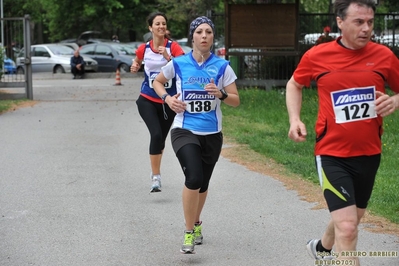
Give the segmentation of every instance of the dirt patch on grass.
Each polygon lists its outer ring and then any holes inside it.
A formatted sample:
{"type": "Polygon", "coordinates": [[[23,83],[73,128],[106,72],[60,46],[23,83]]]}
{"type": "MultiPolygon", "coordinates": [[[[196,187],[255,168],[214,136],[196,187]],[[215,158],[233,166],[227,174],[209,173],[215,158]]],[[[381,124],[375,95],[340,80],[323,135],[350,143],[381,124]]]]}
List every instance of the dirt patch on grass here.
{"type": "MultiPolygon", "coordinates": [[[[0,112],[0,114],[8,112],[11,112],[21,108],[32,107],[36,104],[37,104],[38,101],[26,100],[28,101],[19,101],[11,105],[11,107],[7,110],[3,110],[5,111],[0,112]]],[[[1,94],[5,94],[9,93],[8,91],[0,90],[0,97],[1,95],[1,94]]]]}
{"type": "Polygon", "coordinates": [[[17,104],[14,104],[12,108],[13,112],[14,111],[20,108],[33,107],[36,103],[37,105],[37,101],[24,101],[17,104]]]}
{"type": "MultiPolygon", "coordinates": [[[[222,150],[222,156],[234,162],[244,166],[248,169],[252,171],[264,174],[282,182],[287,189],[296,191],[302,200],[316,204],[312,209],[328,209],[321,191],[320,186],[317,185],[296,175],[288,173],[283,167],[272,160],[261,155],[251,150],[245,145],[236,144],[233,140],[225,137],[225,146],[222,150]]],[[[369,231],[377,233],[393,234],[399,237],[399,225],[388,221],[387,219],[372,215],[370,212],[367,212],[362,220],[362,227],[369,231]]]]}

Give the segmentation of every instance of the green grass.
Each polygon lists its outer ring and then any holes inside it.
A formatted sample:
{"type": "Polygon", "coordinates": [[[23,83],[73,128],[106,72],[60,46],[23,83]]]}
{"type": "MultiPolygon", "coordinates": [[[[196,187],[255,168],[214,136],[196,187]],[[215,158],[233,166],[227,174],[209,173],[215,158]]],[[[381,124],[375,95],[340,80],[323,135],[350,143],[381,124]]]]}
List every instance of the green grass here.
{"type": "MultiPolygon", "coordinates": [[[[298,144],[288,138],[289,121],[286,107],[284,90],[273,90],[269,91],[253,89],[241,89],[240,93],[241,105],[235,109],[222,104],[223,116],[223,131],[225,135],[232,138],[239,143],[248,145],[251,149],[264,156],[273,159],[291,173],[296,174],[314,183],[319,184],[314,161],[314,147],[315,139],[314,124],[316,119],[318,106],[317,102],[318,98],[316,89],[304,89],[301,117],[307,128],[307,141],[298,144]]],[[[398,146],[399,134],[399,111],[384,119],[383,151],[382,160],[376,179],[374,191],[368,208],[371,213],[384,217],[393,222],[399,224],[399,173],[398,169],[399,151],[398,146]]]]}
{"type": "Polygon", "coordinates": [[[0,100],[0,114],[11,109],[11,107],[21,101],[22,100],[0,100]]]}

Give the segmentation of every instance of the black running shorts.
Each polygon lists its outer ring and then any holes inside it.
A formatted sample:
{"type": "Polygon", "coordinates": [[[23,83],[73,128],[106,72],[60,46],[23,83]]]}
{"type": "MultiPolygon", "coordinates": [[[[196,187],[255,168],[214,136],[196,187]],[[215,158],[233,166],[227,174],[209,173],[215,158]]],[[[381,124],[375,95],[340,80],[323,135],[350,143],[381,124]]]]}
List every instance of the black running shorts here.
{"type": "Polygon", "coordinates": [[[355,205],[359,208],[366,208],[372,192],[377,171],[379,167],[381,155],[379,153],[378,155],[343,158],[322,155],[315,157],[318,174],[321,187],[330,212],[349,206],[355,205]]]}
{"type": "Polygon", "coordinates": [[[223,136],[222,132],[217,133],[209,135],[194,135],[191,131],[179,128],[174,128],[171,132],[171,140],[174,151],[177,155],[177,153],[181,147],[187,144],[195,144],[201,147],[202,153],[202,159],[205,163],[210,164],[215,164],[218,160],[221,150],[223,142],[223,136]]]}

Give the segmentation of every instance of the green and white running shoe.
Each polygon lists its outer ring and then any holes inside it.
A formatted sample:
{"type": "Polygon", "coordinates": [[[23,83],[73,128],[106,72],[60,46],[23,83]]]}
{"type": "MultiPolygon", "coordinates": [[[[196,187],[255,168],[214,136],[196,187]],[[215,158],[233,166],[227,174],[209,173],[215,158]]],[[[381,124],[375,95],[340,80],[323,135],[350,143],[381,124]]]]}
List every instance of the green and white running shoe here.
{"type": "Polygon", "coordinates": [[[194,227],[194,233],[195,239],[194,241],[195,245],[201,245],[203,243],[202,226],[202,221],[199,221],[201,222],[195,224],[194,227]]]}
{"type": "Polygon", "coordinates": [[[182,254],[195,254],[194,248],[195,244],[194,243],[195,239],[194,232],[192,231],[185,231],[184,236],[184,242],[180,250],[182,254]]]}

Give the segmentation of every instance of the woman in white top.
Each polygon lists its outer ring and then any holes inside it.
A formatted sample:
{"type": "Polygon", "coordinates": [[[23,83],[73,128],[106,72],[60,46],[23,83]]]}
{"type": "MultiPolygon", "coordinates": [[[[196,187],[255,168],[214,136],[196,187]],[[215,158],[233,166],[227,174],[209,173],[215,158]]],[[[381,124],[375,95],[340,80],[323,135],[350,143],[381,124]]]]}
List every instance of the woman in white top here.
{"type": "MultiPolygon", "coordinates": [[[[153,81],[156,75],[161,71],[161,67],[165,65],[174,57],[184,54],[184,52],[177,42],[173,42],[165,37],[167,26],[167,18],[162,12],[154,12],[149,15],[148,20],[149,29],[152,33],[152,39],[146,43],[140,45],[136,51],[136,56],[131,67],[131,72],[136,72],[140,69],[142,62],[145,61],[144,70],[145,77],[141,87],[140,96],[136,102],[139,112],[145,123],[150,133],[150,145],[149,149],[151,166],[151,176],[152,184],[150,192],[161,192],[161,161],[163,152],[165,145],[165,140],[172,124],[175,113],[166,105],[162,101],[155,92],[152,86],[153,81]]],[[[172,96],[176,93],[176,88],[175,79],[170,79],[167,83],[165,87],[172,96]]]]}

